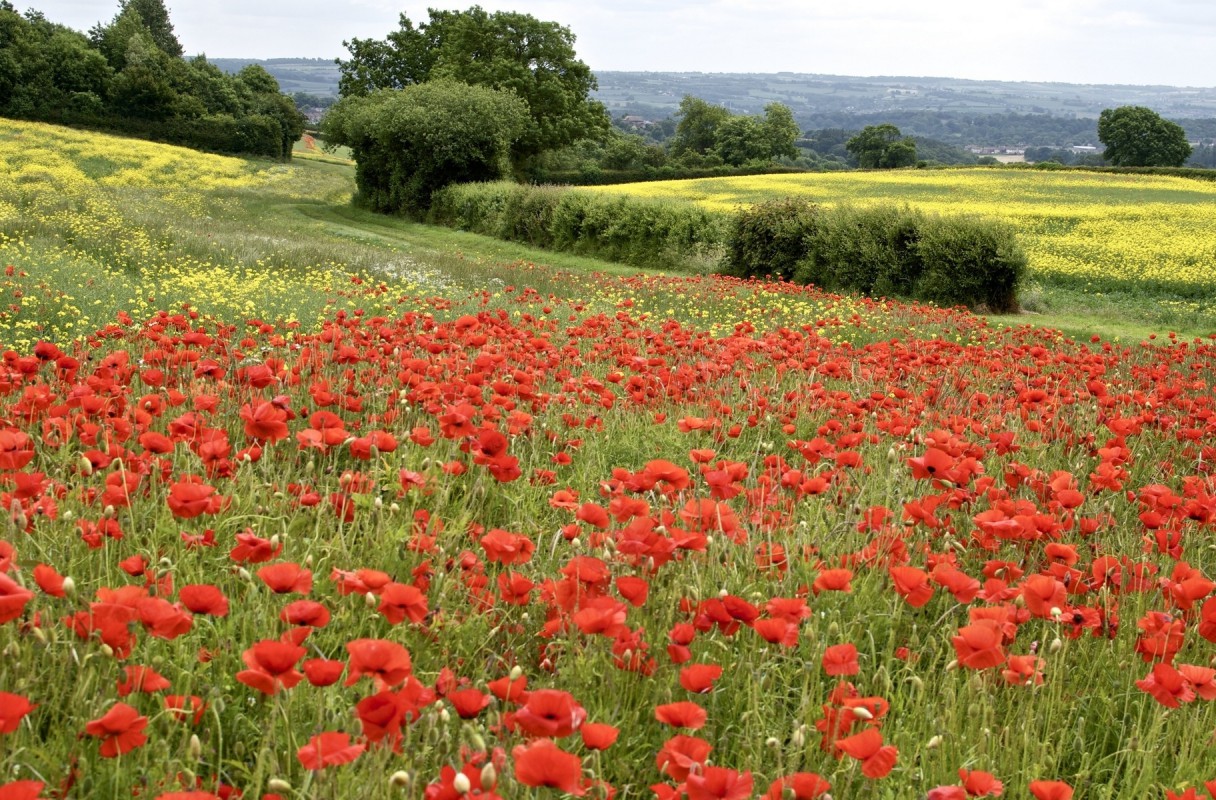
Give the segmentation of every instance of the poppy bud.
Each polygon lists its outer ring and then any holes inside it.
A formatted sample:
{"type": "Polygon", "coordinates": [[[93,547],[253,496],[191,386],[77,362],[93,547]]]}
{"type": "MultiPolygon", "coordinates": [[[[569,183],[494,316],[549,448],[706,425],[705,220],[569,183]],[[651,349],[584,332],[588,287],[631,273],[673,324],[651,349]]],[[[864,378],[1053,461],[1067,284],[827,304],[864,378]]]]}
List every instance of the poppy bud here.
{"type": "Polygon", "coordinates": [[[272,792],[283,793],[292,791],[292,785],[287,781],[280,778],[272,778],[267,783],[267,788],[272,792]]]}
{"type": "Polygon", "coordinates": [[[111,658],[114,654],[114,650],[109,644],[103,643],[100,648],[100,651],[106,656],[111,658]]]}
{"type": "Polygon", "coordinates": [[[946,670],[949,671],[956,669],[960,665],[957,659],[951,661],[946,665],[946,670]]]}
{"type": "Polygon", "coordinates": [[[75,584],[74,579],[69,576],[63,579],[62,589],[67,596],[73,595],[75,591],[75,584]]]}
{"type": "Polygon", "coordinates": [[[277,550],[280,544],[281,540],[279,534],[273,534],[270,539],[270,545],[272,550],[277,550]]]}
{"type": "Polygon", "coordinates": [[[765,742],[765,745],[770,748],[773,749],[780,747],[780,742],[777,738],[773,737],[768,737],[765,742]]]}
{"type": "Polygon", "coordinates": [[[494,787],[497,781],[497,770],[492,761],[486,764],[482,769],[480,779],[481,785],[484,791],[488,787],[494,787]]]}
{"type": "Polygon", "coordinates": [[[79,468],[82,474],[87,477],[92,475],[93,471],[93,466],[91,461],[85,456],[81,455],[79,461],[79,468]]]}
{"type": "Polygon", "coordinates": [[[75,515],[73,509],[68,509],[62,512],[61,517],[66,521],[71,521],[75,515]]]}
{"type": "Polygon", "coordinates": [[[365,605],[370,608],[375,608],[378,604],[378,599],[375,594],[369,591],[364,596],[365,601],[365,605]]]}
{"type": "Polygon", "coordinates": [[[927,742],[926,747],[928,749],[935,749],[941,745],[943,741],[943,737],[939,735],[935,735],[927,742]]]}
{"type": "Polygon", "coordinates": [[[1063,645],[1062,641],[1059,637],[1055,637],[1049,645],[1049,652],[1053,654],[1058,653],[1061,649],[1063,645]]]}
{"type": "Polygon", "coordinates": [[[241,580],[248,581],[252,580],[250,573],[244,567],[240,567],[237,571],[238,576],[241,580]]]}
{"type": "Polygon", "coordinates": [[[874,719],[874,715],[869,710],[862,706],[856,706],[851,709],[854,716],[867,721],[874,719]]]}
{"type": "Polygon", "coordinates": [[[400,511],[400,507],[398,503],[394,502],[389,505],[390,512],[395,513],[400,511]]]}
{"type": "Polygon", "coordinates": [[[32,632],[35,639],[40,645],[46,645],[48,641],[47,635],[42,627],[35,627],[32,632]]]}
{"type": "Polygon", "coordinates": [[[439,720],[444,723],[448,723],[451,719],[451,715],[448,709],[445,707],[440,710],[438,716],[439,720]]]}
{"type": "Polygon", "coordinates": [[[197,761],[200,759],[202,751],[202,744],[197,734],[192,734],[188,744],[188,757],[193,761],[197,761]]]}
{"type": "Polygon", "coordinates": [[[509,673],[509,677],[511,681],[515,681],[519,679],[523,675],[523,671],[521,666],[517,664],[513,666],[509,673]]]}
{"type": "Polygon", "coordinates": [[[390,785],[403,788],[408,787],[411,780],[409,772],[402,770],[398,770],[391,775],[389,779],[390,785]]]}
{"type": "Polygon", "coordinates": [[[460,794],[467,794],[471,789],[471,782],[467,775],[462,772],[456,775],[453,780],[452,787],[454,790],[460,794]]]}
{"type": "Polygon", "coordinates": [[[103,510],[103,517],[109,519],[116,517],[116,511],[115,507],[111,504],[107,504],[103,510]]]}
{"type": "Polygon", "coordinates": [[[791,736],[790,743],[793,748],[802,748],[805,744],[805,734],[803,730],[803,726],[796,728],[791,736]]]}

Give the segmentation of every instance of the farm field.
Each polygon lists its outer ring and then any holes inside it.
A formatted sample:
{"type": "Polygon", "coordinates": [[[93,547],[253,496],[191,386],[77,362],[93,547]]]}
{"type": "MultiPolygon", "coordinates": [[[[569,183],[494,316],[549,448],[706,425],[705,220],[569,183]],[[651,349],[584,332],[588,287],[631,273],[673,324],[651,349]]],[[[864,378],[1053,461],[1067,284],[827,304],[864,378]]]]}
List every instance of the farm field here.
{"type": "Polygon", "coordinates": [[[823,204],[897,202],[943,214],[971,213],[1002,219],[1015,224],[1028,254],[1033,279],[1039,283],[1095,295],[1132,292],[1178,308],[1178,312],[1210,315],[1216,290],[1216,229],[1209,223],[1216,215],[1216,182],[1155,176],[976,168],[943,170],[913,170],[757,176],[632,184],[594,188],[599,192],[622,193],[695,202],[712,209],[725,211],[771,198],[795,195],[823,204]]]}
{"type": "Polygon", "coordinates": [[[340,164],[248,162],[30,124],[0,122],[0,259],[5,270],[0,405],[0,797],[126,798],[596,798],[1200,798],[1216,794],[1216,548],[1215,348],[1208,340],[1166,335],[1136,343],[1071,338],[1053,330],[998,324],[960,310],[834,296],[801,287],[519,262],[439,252],[462,240],[349,210],[350,170],[340,164]]]}

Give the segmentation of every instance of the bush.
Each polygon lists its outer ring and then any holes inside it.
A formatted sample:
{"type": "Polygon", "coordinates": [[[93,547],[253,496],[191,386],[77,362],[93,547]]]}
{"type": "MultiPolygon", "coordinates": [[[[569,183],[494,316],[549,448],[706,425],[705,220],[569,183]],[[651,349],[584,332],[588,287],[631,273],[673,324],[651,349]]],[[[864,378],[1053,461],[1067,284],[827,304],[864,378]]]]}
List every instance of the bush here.
{"type": "Polygon", "coordinates": [[[863,208],[843,206],[828,210],[796,197],[762,203],[738,212],[730,223],[722,272],[744,278],[772,275],[834,291],[859,292],[867,295],[916,297],[946,305],[982,306],[994,311],[1009,311],[1017,309],[1017,288],[1027,261],[1010,228],[997,222],[965,217],[934,217],[907,207],[886,206],[863,208]]]}
{"type": "Polygon", "coordinates": [[[826,289],[851,291],[880,296],[909,296],[923,269],[916,245],[924,215],[906,207],[885,206],[860,209],[842,206],[820,215],[819,223],[806,241],[806,254],[798,266],[793,278],[800,283],[813,283],[826,289]]]}
{"type": "Polygon", "coordinates": [[[816,230],[823,212],[818,206],[804,199],[789,197],[763,202],[737,212],[731,221],[726,242],[726,256],[722,271],[726,274],[742,278],[762,277],[768,275],[789,279],[793,277],[797,264],[807,255],[810,237],[816,230]]]}
{"type": "Polygon", "coordinates": [[[994,221],[971,217],[928,217],[920,227],[916,249],[923,264],[923,273],[915,285],[914,297],[946,305],[984,306],[995,312],[1017,311],[1017,288],[1026,268],[1027,260],[1011,229],[1007,226],[994,221]]]}

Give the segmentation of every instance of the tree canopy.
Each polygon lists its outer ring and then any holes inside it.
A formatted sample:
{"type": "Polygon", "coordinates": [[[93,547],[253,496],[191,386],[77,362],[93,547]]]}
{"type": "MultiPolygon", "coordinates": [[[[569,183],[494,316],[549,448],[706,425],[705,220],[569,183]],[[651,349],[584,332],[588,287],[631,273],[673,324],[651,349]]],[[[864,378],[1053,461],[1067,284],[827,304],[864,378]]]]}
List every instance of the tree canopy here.
{"type": "Polygon", "coordinates": [[[800,130],[789,109],[780,103],[771,103],[766,106],[764,116],[733,115],[728,109],[713,105],[700,98],[687,95],[681,101],[677,115],[679,119],[671,145],[671,154],[677,158],[695,156],[717,156],[722,163],[738,166],[749,162],[766,161],[782,156],[792,158],[798,155],[794,143],[800,134],[800,130]]]}
{"type": "Polygon", "coordinates": [[[289,158],[293,144],[302,135],[304,120],[289,97],[280,93],[277,81],[260,67],[250,67],[235,76],[224,73],[202,57],[184,61],[162,0],[123,0],[112,22],[95,26],[88,36],[51,22],[35,10],[20,15],[8,1],[0,0],[0,114],[12,117],[75,124],[213,150],[289,158]]]}
{"type": "Polygon", "coordinates": [[[846,143],[846,149],[857,159],[859,167],[863,169],[887,169],[911,166],[915,165],[917,161],[915,141],[908,137],[904,137],[898,128],[891,124],[881,124],[864,128],[846,143]]]}
{"type": "Polygon", "coordinates": [[[327,144],[350,146],[355,160],[359,202],[377,211],[418,213],[428,209],[432,193],[449,183],[497,180],[508,173],[511,144],[528,128],[528,106],[513,93],[441,79],[397,89],[382,89],[368,95],[343,98],[324,117],[321,133],[327,144]]]}
{"type": "Polygon", "coordinates": [[[512,91],[526,104],[529,120],[512,145],[512,161],[521,168],[537,155],[609,129],[609,118],[603,106],[588,96],[598,86],[589,67],[575,56],[573,33],[562,25],[515,12],[487,12],[477,5],[465,11],[428,10],[429,21],[416,25],[403,13],[398,28],[383,40],[355,38],[345,43],[351,58],[337,61],[341,74],[339,90],[343,97],[365,96],[382,89],[398,89],[439,79],[449,79],[497,90],[512,91]]]}
{"type": "Polygon", "coordinates": [[[1166,120],[1150,109],[1142,106],[1125,106],[1114,109],[1107,109],[1101,112],[1098,123],[1098,138],[1105,146],[1104,159],[1116,166],[1182,166],[1191,155],[1192,149],[1182,127],[1173,122],[1166,120]]]}

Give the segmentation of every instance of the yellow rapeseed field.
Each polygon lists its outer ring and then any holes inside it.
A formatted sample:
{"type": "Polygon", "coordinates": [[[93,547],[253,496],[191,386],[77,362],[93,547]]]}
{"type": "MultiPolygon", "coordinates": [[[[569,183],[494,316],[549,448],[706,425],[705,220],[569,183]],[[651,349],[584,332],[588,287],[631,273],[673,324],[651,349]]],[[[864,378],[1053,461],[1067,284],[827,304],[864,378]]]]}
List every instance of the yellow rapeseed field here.
{"type": "Polygon", "coordinates": [[[293,321],[305,305],[314,319],[333,312],[352,276],[371,277],[336,260],[304,254],[284,232],[263,232],[246,207],[269,192],[289,197],[308,190],[291,165],[218,156],[172,146],[40,124],[0,119],[0,269],[0,345],[23,350],[42,338],[68,339],[85,335],[114,320],[120,310],[139,318],[152,310],[188,306],[230,322],[253,318],[293,321]]]}
{"type": "Polygon", "coordinates": [[[820,203],[867,205],[889,202],[904,203],[932,212],[947,214],[976,214],[1007,220],[1017,226],[1035,277],[1091,291],[1138,286],[1197,297],[1216,287],[1216,183],[1173,177],[1053,171],[973,168],[965,169],[770,175],[629,184],[587,190],[696,202],[707,208],[726,211],[767,199],[795,195],[820,203]]]}

